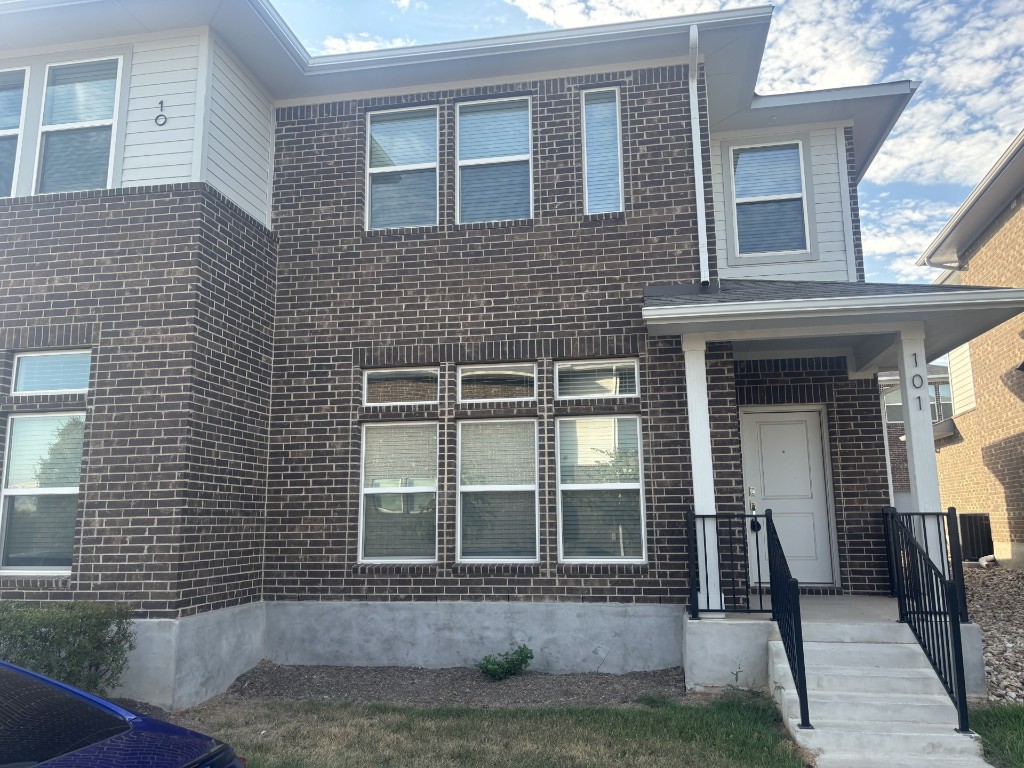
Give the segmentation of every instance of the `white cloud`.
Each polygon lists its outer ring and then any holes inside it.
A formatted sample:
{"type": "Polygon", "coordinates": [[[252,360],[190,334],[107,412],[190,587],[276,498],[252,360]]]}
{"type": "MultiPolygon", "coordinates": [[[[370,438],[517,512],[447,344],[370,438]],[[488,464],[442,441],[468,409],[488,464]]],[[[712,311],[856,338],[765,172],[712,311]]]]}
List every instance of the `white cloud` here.
{"type": "Polygon", "coordinates": [[[404,12],[408,10],[411,4],[411,0],[392,0],[392,2],[400,11],[404,12]]]}
{"type": "Polygon", "coordinates": [[[324,39],[317,52],[318,55],[327,55],[369,51],[381,49],[402,47],[414,45],[415,41],[405,38],[398,37],[394,38],[387,38],[367,33],[352,33],[343,37],[331,36],[324,39]]]}
{"type": "Polygon", "coordinates": [[[931,282],[939,273],[928,267],[917,267],[915,262],[956,209],[956,205],[928,200],[900,199],[894,200],[887,196],[879,195],[876,199],[860,207],[866,271],[869,280],[908,282],[931,282]]]}

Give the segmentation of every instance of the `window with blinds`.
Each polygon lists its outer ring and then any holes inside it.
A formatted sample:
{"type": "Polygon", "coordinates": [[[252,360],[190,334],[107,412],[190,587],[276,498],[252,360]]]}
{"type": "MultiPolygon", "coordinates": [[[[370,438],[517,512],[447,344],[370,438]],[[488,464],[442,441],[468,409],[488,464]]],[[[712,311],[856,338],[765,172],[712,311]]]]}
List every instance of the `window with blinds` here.
{"type": "Polygon", "coordinates": [[[732,178],[735,210],[735,234],[739,255],[745,255],[797,251],[806,251],[808,247],[806,219],[806,204],[800,142],[752,147],[735,147],[731,149],[732,178]]]}
{"type": "Polygon", "coordinates": [[[62,413],[58,414],[13,415],[9,417],[4,483],[0,493],[0,569],[39,571],[67,570],[71,567],[74,539],[84,434],[84,413],[62,413]]]}
{"type": "Polygon", "coordinates": [[[638,395],[637,360],[614,360],[610,361],[563,362],[556,363],[556,397],[560,399],[610,397],[626,397],[638,395]]]}
{"type": "Polygon", "coordinates": [[[478,365],[460,367],[458,373],[458,392],[459,402],[498,402],[532,400],[536,399],[536,366],[532,363],[516,364],[478,365]]]}
{"type": "Polygon", "coordinates": [[[639,418],[634,416],[603,416],[599,417],[564,418],[557,420],[558,464],[559,541],[560,559],[568,561],[594,561],[641,562],[645,559],[645,531],[640,462],[639,418]]]}
{"type": "Polygon", "coordinates": [[[530,104],[527,97],[459,104],[457,109],[458,219],[460,223],[468,223],[525,219],[532,217],[532,190],[530,104]]]}
{"type": "Polygon", "coordinates": [[[12,388],[12,394],[53,394],[85,392],[88,388],[91,358],[91,353],[87,350],[62,352],[27,353],[16,355],[12,388]]]}
{"type": "Polygon", "coordinates": [[[434,562],[437,558],[437,494],[438,426],[434,421],[365,425],[363,433],[362,508],[360,527],[360,560],[372,562],[434,562]]]}
{"type": "Polygon", "coordinates": [[[25,98],[25,90],[27,70],[18,69],[0,72],[0,197],[8,197],[13,194],[16,165],[21,132],[25,98]]]}
{"type": "Polygon", "coordinates": [[[41,128],[37,191],[41,193],[62,192],[108,187],[119,65],[119,58],[48,67],[41,128]]]}
{"type": "Polygon", "coordinates": [[[438,175],[437,171],[438,115],[436,107],[369,114],[369,137],[368,176],[369,198],[367,225],[368,229],[427,226],[436,225],[438,221],[438,175]]]}
{"type": "Polygon", "coordinates": [[[586,91],[582,94],[585,191],[585,211],[589,214],[623,211],[622,193],[621,144],[618,88],[586,91]]]}
{"type": "Polygon", "coordinates": [[[460,421],[458,429],[459,462],[458,471],[458,513],[459,529],[457,558],[464,561],[508,562],[533,562],[538,559],[537,426],[535,420],[460,421]]]}
{"type": "Polygon", "coordinates": [[[364,404],[369,405],[391,405],[433,403],[438,402],[439,392],[439,368],[425,368],[423,369],[398,369],[366,371],[364,383],[364,404]]]}

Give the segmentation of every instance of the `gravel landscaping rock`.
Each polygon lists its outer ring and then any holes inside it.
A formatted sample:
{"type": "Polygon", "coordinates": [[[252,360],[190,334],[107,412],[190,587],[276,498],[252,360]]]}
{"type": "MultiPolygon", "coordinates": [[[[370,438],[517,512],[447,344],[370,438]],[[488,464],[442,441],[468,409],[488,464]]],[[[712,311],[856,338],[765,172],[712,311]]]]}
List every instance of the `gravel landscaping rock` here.
{"type": "Polygon", "coordinates": [[[970,619],[982,627],[986,675],[988,680],[988,700],[993,701],[1009,701],[1024,702],[1024,571],[993,567],[984,569],[972,568],[965,569],[965,581],[970,619]]]}
{"type": "Polygon", "coordinates": [[[499,682],[492,681],[473,668],[425,669],[419,668],[385,667],[284,666],[265,661],[237,679],[228,691],[227,696],[270,698],[293,700],[314,699],[361,703],[379,702],[397,704],[467,706],[490,708],[525,706],[592,705],[630,705],[646,695],[680,700],[686,696],[682,668],[617,675],[599,673],[549,674],[528,671],[518,676],[499,682]]]}

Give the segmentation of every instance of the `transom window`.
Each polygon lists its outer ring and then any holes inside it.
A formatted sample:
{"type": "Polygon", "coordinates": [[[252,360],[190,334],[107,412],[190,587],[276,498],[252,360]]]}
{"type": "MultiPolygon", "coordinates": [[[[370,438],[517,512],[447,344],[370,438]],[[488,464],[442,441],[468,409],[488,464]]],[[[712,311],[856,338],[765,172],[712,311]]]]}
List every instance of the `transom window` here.
{"type": "Polygon", "coordinates": [[[735,214],[734,219],[736,243],[739,255],[808,251],[808,236],[806,220],[806,200],[800,141],[766,146],[734,147],[730,150],[735,214]]]}
{"type": "Polygon", "coordinates": [[[611,360],[607,361],[566,362],[556,364],[556,397],[562,399],[577,398],[626,397],[638,395],[638,385],[637,360],[611,360]]]}
{"type": "Polygon", "coordinates": [[[568,561],[621,561],[642,562],[645,558],[645,533],[640,464],[639,419],[636,415],[580,418],[562,418],[557,421],[558,459],[558,493],[560,528],[559,550],[561,559],[568,561]]]}
{"type": "Polygon", "coordinates": [[[15,174],[19,153],[25,98],[27,69],[17,69],[6,71],[0,71],[0,197],[7,197],[13,194],[15,174]]]}
{"type": "Polygon", "coordinates": [[[530,103],[528,97],[458,104],[458,221],[465,223],[526,219],[532,217],[532,193],[530,103]]]}
{"type": "Polygon", "coordinates": [[[582,96],[583,106],[583,122],[585,194],[585,209],[588,214],[622,211],[622,165],[618,88],[585,91],[582,96]]]}
{"type": "Polygon", "coordinates": [[[432,107],[369,114],[369,149],[368,168],[369,184],[368,228],[408,227],[436,225],[438,220],[438,176],[437,172],[438,116],[437,109],[432,107]]]}
{"type": "Polygon", "coordinates": [[[48,66],[39,145],[39,163],[36,187],[39,193],[62,192],[109,187],[112,162],[113,127],[117,100],[117,88],[120,58],[48,66]]]}
{"type": "Polygon", "coordinates": [[[536,399],[536,367],[532,362],[522,364],[507,364],[464,366],[459,368],[459,402],[496,402],[530,400],[536,399]]]}
{"type": "Polygon", "coordinates": [[[365,374],[364,391],[364,401],[366,405],[388,405],[437,403],[439,394],[439,370],[435,367],[421,369],[396,369],[369,371],[365,374]]]}
{"type": "Polygon", "coordinates": [[[53,394],[86,392],[88,388],[91,358],[91,352],[86,350],[56,352],[24,353],[16,356],[12,386],[12,394],[53,394]]]}
{"type": "Polygon", "coordinates": [[[34,571],[65,571],[71,568],[84,436],[84,413],[13,415],[9,417],[4,474],[0,504],[0,568],[34,571]]]}

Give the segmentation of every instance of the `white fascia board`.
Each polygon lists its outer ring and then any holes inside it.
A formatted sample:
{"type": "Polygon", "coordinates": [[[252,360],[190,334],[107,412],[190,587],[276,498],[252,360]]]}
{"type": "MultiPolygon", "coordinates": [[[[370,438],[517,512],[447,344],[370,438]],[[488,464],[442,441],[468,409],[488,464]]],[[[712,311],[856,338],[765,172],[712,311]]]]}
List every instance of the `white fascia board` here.
{"type": "Polygon", "coordinates": [[[935,268],[956,270],[960,269],[960,253],[971,245],[974,241],[1013,198],[1024,189],[1024,130],[1014,140],[954,214],[916,262],[918,266],[930,266],[935,268]]]}
{"type": "Polygon", "coordinates": [[[1024,289],[993,288],[988,290],[954,291],[932,294],[890,294],[867,297],[852,297],[762,301],[758,302],[704,303],[675,307],[647,307],[642,313],[644,319],[650,325],[691,321],[710,322],[728,322],[743,319],[769,323],[776,319],[805,318],[809,319],[840,316],[852,319],[864,315],[875,318],[884,313],[895,314],[908,310],[912,311],[1009,307],[1018,306],[1024,311],[1024,289]]]}

